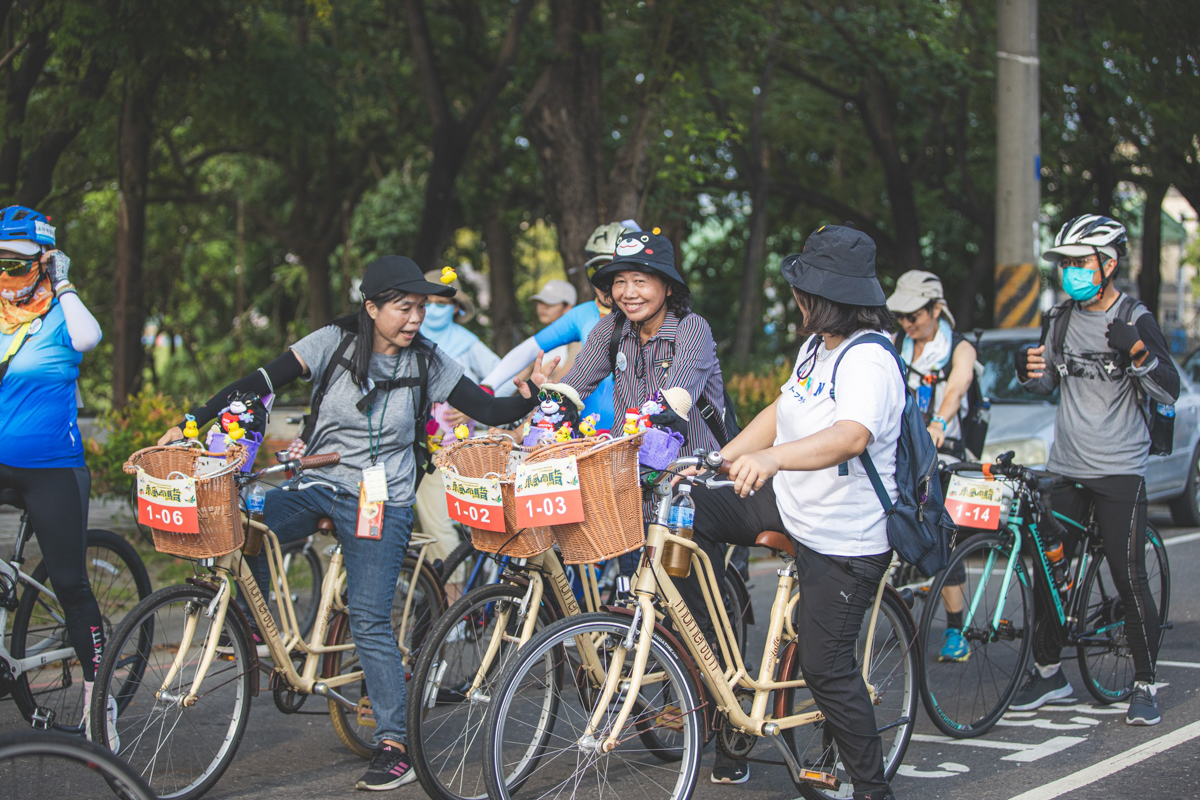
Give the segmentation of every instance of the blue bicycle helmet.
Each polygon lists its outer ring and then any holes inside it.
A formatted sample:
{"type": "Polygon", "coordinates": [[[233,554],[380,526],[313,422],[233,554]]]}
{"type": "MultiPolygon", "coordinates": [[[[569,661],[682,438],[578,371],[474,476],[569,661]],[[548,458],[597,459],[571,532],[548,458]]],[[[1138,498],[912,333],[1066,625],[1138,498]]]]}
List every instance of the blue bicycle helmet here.
{"type": "MultiPolygon", "coordinates": [[[[49,218],[37,211],[26,207],[14,205],[0,210],[0,241],[13,240],[26,240],[51,249],[56,245],[55,228],[49,224],[49,218]]],[[[34,251],[25,255],[36,255],[34,251]]]]}

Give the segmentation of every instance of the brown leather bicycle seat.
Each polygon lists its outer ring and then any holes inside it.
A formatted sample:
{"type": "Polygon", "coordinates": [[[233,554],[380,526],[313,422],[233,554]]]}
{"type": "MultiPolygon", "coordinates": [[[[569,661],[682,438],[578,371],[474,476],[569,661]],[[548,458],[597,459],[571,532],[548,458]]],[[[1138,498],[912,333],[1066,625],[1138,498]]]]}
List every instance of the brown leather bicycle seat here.
{"type": "Polygon", "coordinates": [[[763,531],[756,538],[755,543],[756,545],[765,547],[777,552],[784,553],[793,557],[795,556],[794,542],[787,534],[776,531],[763,531]]]}
{"type": "Polygon", "coordinates": [[[333,521],[330,517],[323,517],[318,520],[316,527],[319,531],[328,535],[336,535],[336,527],[333,521]]]}

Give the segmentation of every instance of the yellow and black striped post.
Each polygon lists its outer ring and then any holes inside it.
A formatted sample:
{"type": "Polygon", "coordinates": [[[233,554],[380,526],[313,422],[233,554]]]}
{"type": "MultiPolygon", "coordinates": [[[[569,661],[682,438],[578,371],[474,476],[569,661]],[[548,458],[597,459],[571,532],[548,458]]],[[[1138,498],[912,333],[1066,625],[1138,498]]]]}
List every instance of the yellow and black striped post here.
{"type": "Polygon", "coordinates": [[[1041,275],[1036,266],[1030,263],[997,265],[995,273],[995,325],[1000,328],[1037,327],[1040,323],[1039,299],[1041,290],[1041,275]]]}

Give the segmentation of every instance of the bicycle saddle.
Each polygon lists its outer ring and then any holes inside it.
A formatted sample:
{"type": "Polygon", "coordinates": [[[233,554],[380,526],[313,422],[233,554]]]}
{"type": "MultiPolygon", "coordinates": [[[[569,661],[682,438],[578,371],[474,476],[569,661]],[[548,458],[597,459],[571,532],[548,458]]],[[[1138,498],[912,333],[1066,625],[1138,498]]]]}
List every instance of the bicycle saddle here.
{"type": "Polygon", "coordinates": [[[755,543],[756,545],[765,547],[779,553],[785,553],[795,558],[795,543],[787,534],[776,531],[762,531],[756,538],[755,543]]]}
{"type": "Polygon", "coordinates": [[[25,506],[22,495],[16,490],[11,487],[0,488],[0,505],[9,505],[23,510],[25,506]]]}
{"type": "Polygon", "coordinates": [[[336,535],[336,527],[333,521],[330,517],[323,517],[318,520],[316,527],[319,532],[328,535],[336,535]]]}

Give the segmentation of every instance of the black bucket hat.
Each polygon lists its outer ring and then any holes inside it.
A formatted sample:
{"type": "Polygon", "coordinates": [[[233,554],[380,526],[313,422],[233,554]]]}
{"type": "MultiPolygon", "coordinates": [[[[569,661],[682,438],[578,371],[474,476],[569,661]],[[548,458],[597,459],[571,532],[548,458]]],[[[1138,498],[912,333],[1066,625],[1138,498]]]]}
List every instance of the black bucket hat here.
{"type": "Polygon", "coordinates": [[[366,268],[360,287],[364,299],[369,299],[388,289],[394,289],[410,293],[451,297],[455,296],[455,290],[452,286],[428,281],[420,268],[412,259],[402,256],[390,255],[381,257],[371,262],[366,268]]]}
{"type": "Polygon", "coordinates": [[[820,228],[809,236],[801,253],[789,256],[782,261],[782,271],[785,278],[793,287],[803,292],[847,305],[868,306],[883,306],[887,299],[876,275],[875,266],[876,247],[872,239],[863,232],[845,226],[829,225],[820,228]]]}
{"type": "Polygon", "coordinates": [[[669,239],[659,233],[659,228],[652,231],[625,231],[618,238],[612,261],[597,269],[590,279],[593,285],[605,291],[609,291],[617,273],[630,270],[654,272],[674,283],[687,287],[686,283],[676,268],[673,247],[669,239]]]}

